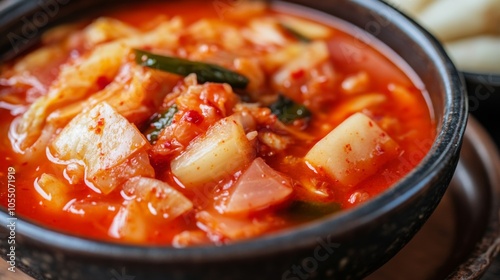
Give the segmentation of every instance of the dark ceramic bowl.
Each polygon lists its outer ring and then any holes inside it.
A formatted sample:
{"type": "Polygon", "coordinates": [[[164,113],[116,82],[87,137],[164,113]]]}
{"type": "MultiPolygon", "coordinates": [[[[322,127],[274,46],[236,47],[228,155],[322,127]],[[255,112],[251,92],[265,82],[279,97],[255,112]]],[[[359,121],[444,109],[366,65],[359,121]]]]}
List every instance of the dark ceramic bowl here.
{"type": "MultiPolygon", "coordinates": [[[[276,2],[291,8],[306,9],[292,4],[311,7],[319,14],[335,16],[359,28],[359,37],[376,42],[376,38],[402,57],[424,83],[431,94],[431,100],[436,119],[437,136],[427,156],[412,172],[384,193],[359,207],[286,231],[221,247],[210,246],[179,249],[168,247],[150,247],[132,246],[100,242],[68,235],[20,218],[16,225],[16,265],[34,277],[41,279],[278,279],[358,279],[367,275],[386,262],[408,242],[421,227],[436,207],[449,184],[456,167],[467,118],[467,101],[463,81],[437,41],[413,22],[382,2],[359,0],[320,1],[292,0],[287,3],[276,2]]],[[[20,2],[21,7],[9,13],[11,21],[2,14],[0,18],[8,28],[3,27],[0,46],[5,59],[17,55],[5,35],[10,32],[22,32],[24,17],[29,18],[44,11],[37,1],[20,2]]],[[[60,10],[48,19],[56,22],[102,5],[99,1],[83,1],[53,0],[60,10]]],[[[5,233],[8,216],[3,208],[0,214],[0,223],[5,233]]],[[[7,252],[7,243],[1,242],[1,254],[5,259],[7,252]]],[[[29,46],[34,36],[20,45],[17,52],[29,46]]],[[[40,32],[53,23],[38,27],[40,32]]]]}

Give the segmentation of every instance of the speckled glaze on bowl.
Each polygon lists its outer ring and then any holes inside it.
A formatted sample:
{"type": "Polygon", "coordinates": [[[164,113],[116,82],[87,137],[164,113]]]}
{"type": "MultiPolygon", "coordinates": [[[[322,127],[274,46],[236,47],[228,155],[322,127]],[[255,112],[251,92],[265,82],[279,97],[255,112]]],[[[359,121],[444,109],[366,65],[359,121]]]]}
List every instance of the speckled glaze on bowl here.
{"type": "MultiPolygon", "coordinates": [[[[57,232],[30,221],[18,219],[16,246],[17,266],[37,279],[209,279],[360,279],[386,262],[413,237],[434,210],[448,186],[456,167],[467,118],[467,101],[462,79],[438,43],[427,33],[410,20],[382,2],[361,0],[316,1],[294,0],[275,4],[310,12],[295,3],[316,10],[316,16],[332,15],[360,28],[359,37],[372,40],[376,38],[402,57],[420,78],[428,89],[436,118],[438,135],[429,153],[420,165],[388,191],[359,207],[286,231],[221,247],[208,246],[179,249],[168,247],[151,247],[131,246],[94,241],[57,232]],[[373,35],[367,37],[363,30],[373,35]]],[[[31,16],[41,8],[36,1],[28,1],[6,29],[0,26],[0,50],[4,50],[2,58],[12,57],[16,54],[9,51],[9,47],[4,35],[22,28],[21,16],[31,16]]],[[[102,2],[58,0],[60,14],[49,18],[56,21],[79,14],[82,10],[103,6],[102,2]]],[[[8,216],[3,208],[0,214],[1,231],[5,232],[8,216]]],[[[1,240],[1,257],[6,257],[7,244],[1,240]]],[[[107,1],[116,3],[124,1],[107,1]]]]}

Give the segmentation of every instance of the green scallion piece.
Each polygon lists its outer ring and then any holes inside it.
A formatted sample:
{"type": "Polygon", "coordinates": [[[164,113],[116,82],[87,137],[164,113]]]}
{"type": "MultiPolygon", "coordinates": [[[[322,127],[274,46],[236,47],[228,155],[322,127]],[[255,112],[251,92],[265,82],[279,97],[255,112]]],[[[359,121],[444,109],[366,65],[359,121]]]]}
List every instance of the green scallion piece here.
{"type": "Polygon", "coordinates": [[[280,25],[285,31],[291,35],[296,39],[301,42],[308,43],[312,42],[312,40],[289,26],[283,23],[280,23],[280,25]]]}
{"type": "Polygon", "coordinates": [[[302,221],[306,221],[320,218],[336,212],[341,210],[340,204],[335,202],[327,203],[323,202],[303,201],[298,200],[293,202],[288,209],[291,218],[302,221]]]}
{"type": "Polygon", "coordinates": [[[296,120],[310,117],[312,115],[305,105],[298,104],[292,100],[281,94],[280,94],[277,101],[271,104],[270,108],[272,113],[278,117],[278,119],[284,123],[289,124],[296,120]]]}
{"type": "Polygon", "coordinates": [[[178,108],[175,104],[170,107],[164,112],[159,114],[151,121],[150,125],[144,134],[149,142],[152,143],[156,142],[161,132],[162,131],[167,127],[171,125],[173,120],[174,115],[178,112],[178,108]]]}
{"type": "Polygon", "coordinates": [[[249,82],[248,78],[238,73],[217,65],[201,62],[188,60],[186,59],[155,54],[145,51],[135,49],[136,61],[139,65],[167,72],[183,76],[187,76],[193,73],[197,74],[197,79],[199,83],[213,82],[216,83],[226,83],[230,85],[234,88],[245,89],[249,82]]]}

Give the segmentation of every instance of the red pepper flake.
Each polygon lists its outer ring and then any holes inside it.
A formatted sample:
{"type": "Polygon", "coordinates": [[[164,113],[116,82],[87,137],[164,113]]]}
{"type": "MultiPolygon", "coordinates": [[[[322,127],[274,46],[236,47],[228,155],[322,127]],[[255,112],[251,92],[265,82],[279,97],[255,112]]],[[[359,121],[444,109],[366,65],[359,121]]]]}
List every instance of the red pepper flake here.
{"type": "Polygon", "coordinates": [[[165,142],[161,144],[161,147],[164,149],[170,149],[171,146],[172,148],[172,144],[169,142],[165,142]]]}
{"type": "Polygon", "coordinates": [[[100,126],[104,126],[105,122],[104,118],[99,118],[97,122],[97,125],[100,126]]]}
{"type": "Polygon", "coordinates": [[[299,69],[291,73],[291,78],[295,80],[298,80],[304,77],[305,76],[305,72],[304,69],[299,69]]]}
{"type": "Polygon", "coordinates": [[[352,146],[350,144],[346,144],[344,148],[345,152],[348,153],[352,151],[352,146]]]}
{"type": "Polygon", "coordinates": [[[96,83],[99,89],[100,90],[104,89],[107,85],[109,85],[111,81],[105,76],[99,76],[96,81],[96,83]]]}
{"type": "Polygon", "coordinates": [[[198,112],[194,110],[189,110],[189,111],[185,113],[183,118],[188,122],[195,124],[200,124],[204,119],[204,117],[198,112]]]}
{"type": "Polygon", "coordinates": [[[104,126],[105,122],[104,118],[99,118],[96,123],[95,133],[97,134],[101,134],[102,132],[102,130],[104,126]]]}

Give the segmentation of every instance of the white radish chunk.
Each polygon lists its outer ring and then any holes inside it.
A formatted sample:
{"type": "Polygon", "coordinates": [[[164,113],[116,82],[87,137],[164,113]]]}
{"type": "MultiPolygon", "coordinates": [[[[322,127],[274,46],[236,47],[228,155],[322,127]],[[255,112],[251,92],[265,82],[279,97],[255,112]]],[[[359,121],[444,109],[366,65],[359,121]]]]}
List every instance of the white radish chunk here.
{"type": "Polygon", "coordinates": [[[276,171],[267,165],[262,158],[256,158],[247,170],[240,177],[233,187],[234,191],[229,199],[225,212],[233,214],[254,212],[277,204],[283,202],[293,191],[291,180],[284,175],[276,171]]]}
{"type": "Polygon", "coordinates": [[[70,200],[68,196],[68,187],[64,183],[54,176],[50,174],[44,173],[35,181],[35,189],[38,193],[44,200],[44,204],[48,206],[51,209],[58,210],[62,210],[66,203],[70,200]]]}
{"type": "Polygon", "coordinates": [[[146,219],[145,220],[142,213],[142,209],[136,201],[130,201],[127,205],[122,206],[114,218],[108,230],[108,233],[111,237],[134,243],[141,243],[146,241],[148,232],[148,225],[146,219]]]}
{"type": "Polygon", "coordinates": [[[305,158],[309,163],[315,167],[324,171],[345,186],[354,186],[370,176],[375,174],[381,167],[384,164],[398,156],[399,149],[398,144],[371,119],[362,113],[356,113],[348,118],[315,145],[307,154],[305,158]]]}
{"type": "Polygon", "coordinates": [[[182,248],[190,246],[197,246],[201,245],[210,244],[212,240],[210,240],[205,232],[201,230],[190,230],[188,231],[184,231],[174,236],[172,242],[173,246],[177,248],[182,248]]]}
{"type": "Polygon", "coordinates": [[[56,138],[51,145],[54,157],[59,161],[67,164],[76,163],[84,165],[86,180],[91,183],[103,193],[108,194],[115,188],[123,183],[130,177],[137,176],[154,177],[154,171],[151,165],[145,148],[148,142],[135,126],[131,124],[106,103],[100,103],[88,112],[83,112],[76,116],[62,131],[56,138]]]}
{"type": "Polygon", "coordinates": [[[145,204],[152,215],[171,220],[186,213],[193,208],[193,203],[181,193],[165,182],[156,179],[141,177],[135,177],[128,180],[123,186],[123,190],[129,195],[135,195],[140,204],[145,204]]]}
{"type": "Polygon", "coordinates": [[[258,235],[264,232],[268,229],[270,225],[266,221],[251,220],[236,218],[228,217],[216,214],[212,214],[206,211],[201,212],[197,213],[196,218],[202,226],[204,230],[235,240],[253,237],[258,235]]]}
{"type": "Polygon", "coordinates": [[[224,178],[233,174],[237,171],[243,169],[248,166],[255,156],[254,147],[248,139],[242,125],[235,118],[229,117],[221,120],[207,130],[205,135],[195,139],[186,149],[185,152],[171,162],[171,168],[172,172],[182,183],[185,187],[190,188],[203,184],[213,182],[217,182],[224,178]]]}

